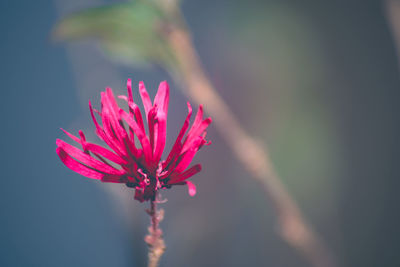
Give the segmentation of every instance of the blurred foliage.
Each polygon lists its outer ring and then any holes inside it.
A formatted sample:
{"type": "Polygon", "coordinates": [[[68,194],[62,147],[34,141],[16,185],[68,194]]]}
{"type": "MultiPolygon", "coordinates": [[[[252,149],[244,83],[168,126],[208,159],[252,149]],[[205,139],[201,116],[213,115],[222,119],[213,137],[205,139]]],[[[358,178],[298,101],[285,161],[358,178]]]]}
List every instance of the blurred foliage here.
{"type": "Polygon", "coordinates": [[[173,64],[174,60],[168,46],[162,36],[167,19],[160,5],[155,1],[136,0],[123,3],[114,4],[106,6],[90,8],[85,10],[74,13],[61,20],[56,26],[53,35],[54,39],[64,41],[72,41],[90,38],[99,41],[103,50],[113,59],[128,65],[141,66],[151,63],[154,63],[166,66],[173,64]]]}
{"type": "MultiPolygon", "coordinates": [[[[230,50],[223,56],[229,60],[227,66],[220,66],[235,74],[234,82],[224,81],[234,94],[242,97],[234,110],[239,110],[244,103],[247,108],[240,111],[244,119],[255,114],[263,114],[256,117],[254,122],[245,121],[253,134],[258,135],[266,142],[273,162],[281,179],[302,207],[307,207],[309,212],[321,212],[321,206],[313,204],[317,198],[324,207],[333,207],[337,201],[338,179],[341,175],[341,150],[333,123],[334,115],[330,113],[326,95],[326,85],[329,75],[329,63],[321,38],[321,34],[308,15],[295,7],[279,3],[267,3],[262,6],[250,6],[245,12],[252,16],[240,17],[242,10],[235,8],[227,14],[231,23],[225,30],[225,35],[216,41],[216,49],[221,49],[226,43],[230,43],[230,50]],[[245,93],[234,87],[242,83],[248,86],[245,93]],[[234,62],[240,62],[240,67],[234,62]]],[[[327,209],[322,212],[330,213],[331,209],[327,209]]]]}

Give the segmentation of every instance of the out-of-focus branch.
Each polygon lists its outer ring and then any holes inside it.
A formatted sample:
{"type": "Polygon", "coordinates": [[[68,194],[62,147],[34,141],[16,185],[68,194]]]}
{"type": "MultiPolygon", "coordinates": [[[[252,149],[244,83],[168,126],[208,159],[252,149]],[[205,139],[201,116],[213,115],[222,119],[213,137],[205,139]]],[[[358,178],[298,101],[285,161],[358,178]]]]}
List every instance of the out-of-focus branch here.
{"type": "Polygon", "coordinates": [[[396,49],[398,60],[399,66],[400,64],[400,1],[396,0],[387,0],[385,1],[386,13],[386,17],[388,21],[393,37],[396,49]]]}
{"type": "Polygon", "coordinates": [[[183,91],[198,104],[206,104],[206,111],[214,118],[216,128],[232,149],[237,158],[263,187],[273,206],[278,216],[281,236],[293,247],[297,249],[314,267],[331,267],[335,266],[331,253],[313,231],[304,219],[296,204],[282,184],[273,167],[266,148],[257,142],[245,131],[224,101],[214,88],[201,65],[199,58],[192,42],[190,34],[184,25],[183,18],[177,6],[173,7],[169,6],[166,12],[171,12],[169,17],[182,21],[168,26],[165,36],[178,62],[174,74],[182,84],[183,91]]]}

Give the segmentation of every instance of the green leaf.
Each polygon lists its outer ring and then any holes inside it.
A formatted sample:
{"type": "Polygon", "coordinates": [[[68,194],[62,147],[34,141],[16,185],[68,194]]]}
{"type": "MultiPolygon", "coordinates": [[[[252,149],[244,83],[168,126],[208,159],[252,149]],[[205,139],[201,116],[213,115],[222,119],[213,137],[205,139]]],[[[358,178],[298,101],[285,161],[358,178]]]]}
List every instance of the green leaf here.
{"type": "Polygon", "coordinates": [[[162,37],[160,31],[165,20],[162,11],[155,4],[150,1],[133,1],[121,4],[117,4],[101,7],[92,8],[72,14],[60,21],[53,32],[53,37],[57,40],[70,41],[86,39],[90,38],[99,41],[104,51],[114,59],[125,64],[136,65],[144,63],[156,63],[169,66],[174,59],[168,46],[162,37]]]}

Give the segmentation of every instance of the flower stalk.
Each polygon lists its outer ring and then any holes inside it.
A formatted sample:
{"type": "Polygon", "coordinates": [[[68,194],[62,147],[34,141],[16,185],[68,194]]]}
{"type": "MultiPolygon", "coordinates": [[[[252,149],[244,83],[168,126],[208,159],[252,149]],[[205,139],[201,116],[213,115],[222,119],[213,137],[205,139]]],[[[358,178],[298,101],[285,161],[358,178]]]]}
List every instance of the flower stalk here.
{"type": "Polygon", "coordinates": [[[145,241],[148,245],[149,249],[148,256],[148,267],[157,267],[159,263],[161,257],[166,249],[166,247],[162,236],[163,232],[159,227],[159,223],[162,221],[164,214],[164,209],[157,210],[157,202],[152,200],[150,202],[150,207],[147,211],[151,218],[151,224],[148,228],[149,234],[145,237],[145,241]]]}

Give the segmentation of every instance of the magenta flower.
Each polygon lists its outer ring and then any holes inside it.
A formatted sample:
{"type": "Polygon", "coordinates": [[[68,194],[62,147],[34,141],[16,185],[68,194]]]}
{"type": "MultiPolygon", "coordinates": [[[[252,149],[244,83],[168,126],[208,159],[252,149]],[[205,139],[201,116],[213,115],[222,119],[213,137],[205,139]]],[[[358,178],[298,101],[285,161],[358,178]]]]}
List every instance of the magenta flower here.
{"type": "Polygon", "coordinates": [[[139,82],[139,92],[143,103],[148,125],[148,134],[147,136],[141,111],[133,99],[131,80],[128,79],[127,86],[128,96],[118,96],[127,102],[129,109],[129,113],[119,107],[114,96],[112,89],[108,88],[101,95],[101,111],[94,110],[89,100],[90,111],[96,128],[96,134],[108,145],[110,149],[86,141],[85,135],[79,130],[79,138],[64,130],[67,135],[82,146],[81,150],[59,139],[56,140],[57,147],[56,151],[63,163],[72,170],[89,178],[101,180],[102,182],[125,183],[128,187],[135,188],[135,199],[140,201],[155,200],[157,190],[170,187],[174,185],[187,185],[191,196],[196,194],[195,185],[187,179],[199,172],[201,168],[200,163],[188,168],[197,151],[204,145],[211,144],[205,140],[206,134],[206,129],[211,122],[211,118],[203,119],[203,110],[201,104],[192,126],[188,132],[190,118],[192,113],[192,108],[188,102],[188,114],[180,132],[170,152],[165,160],[161,160],[166,141],[167,118],[169,99],[169,85],[165,81],[160,84],[153,105],[143,83],[139,82]],[[95,111],[101,118],[102,126],[96,120],[95,111]]]}

